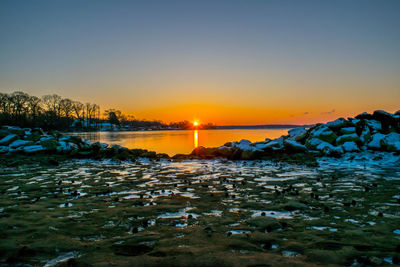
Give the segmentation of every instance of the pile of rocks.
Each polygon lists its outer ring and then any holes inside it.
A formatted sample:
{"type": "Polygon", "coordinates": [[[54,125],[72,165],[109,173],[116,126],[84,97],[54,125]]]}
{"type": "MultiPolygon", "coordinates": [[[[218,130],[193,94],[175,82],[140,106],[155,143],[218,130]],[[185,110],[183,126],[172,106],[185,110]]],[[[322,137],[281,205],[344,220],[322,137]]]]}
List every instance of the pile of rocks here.
{"type": "Polygon", "coordinates": [[[334,156],[339,157],[343,154],[349,152],[359,152],[367,150],[374,150],[400,153],[400,110],[393,114],[381,110],[377,110],[372,114],[364,113],[360,114],[354,118],[345,119],[341,118],[325,124],[319,123],[308,129],[301,127],[289,130],[288,135],[284,135],[279,138],[273,140],[267,139],[265,141],[252,143],[248,140],[242,140],[239,142],[231,142],[217,148],[209,148],[199,147],[192,152],[192,155],[201,158],[223,157],[233,159],[257,159],[272,155],[296,153],[308,153],[320,156],[334,156]]]}
{"type": "Polygon", "coordinates": [[[11,126],[3,126],[0,131],[0,154],[25,154],[29,155],[44,154],[58,154],[80,158],[92,158],[96,159],[109,158],[124,160],[134,159],[138,157],[157,158],[168,158],[168,155],[164,154],[157,154],[157,153],[141,149],[130,149],[117,145],[109,146],[108,144],[96,142],[94,143],[84,139],[76,135],[64,135],[56,131],[45,133],[42,129],[38,128],[33,129],[27,128],[22,128],[11,126]]]}

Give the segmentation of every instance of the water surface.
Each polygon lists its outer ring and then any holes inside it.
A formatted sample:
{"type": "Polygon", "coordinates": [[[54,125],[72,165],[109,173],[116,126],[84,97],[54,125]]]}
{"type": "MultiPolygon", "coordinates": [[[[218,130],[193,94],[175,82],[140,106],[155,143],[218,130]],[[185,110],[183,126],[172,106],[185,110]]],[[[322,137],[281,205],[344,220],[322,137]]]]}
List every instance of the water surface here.
{"type": "Polygon", "coordinates": [[[267,138],[277,138],[287,133],[288,129],[235,129],[231,130],[176,130],[154,131],[131,131],[109,132],[91,132],[75,133],[88,140],[94,142],[104,142],[111,145],[116,144],[132,149],[137,148],[146,149],[160,153],[166,153],[172,156],[179,153],[186,154],[192,152],[194,148],[198,146],[211,147],[217,147],[232,141],[238,141],[242,139],[247,139],[253,142],[259,141],[263,141],[267,138]]]}

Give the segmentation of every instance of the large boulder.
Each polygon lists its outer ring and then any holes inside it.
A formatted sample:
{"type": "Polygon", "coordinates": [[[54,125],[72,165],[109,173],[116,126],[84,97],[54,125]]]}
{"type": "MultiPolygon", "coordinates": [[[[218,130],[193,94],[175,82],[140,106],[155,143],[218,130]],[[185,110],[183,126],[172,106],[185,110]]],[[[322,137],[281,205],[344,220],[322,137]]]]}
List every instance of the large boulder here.
{"type": "Polygon", "coordinates": [[[382,131],[386,132],[392,127],[396,127],[396,119],[393,114],[387,112],[382,110],[376,110],[378,111],[374,111],[373,116],[375,120],[379,121],[382,125],[382,131]]]}
{"type": "Polygon", "coordinates": [[[321,152],[325,155],[332,156],[337,156],[343,153],[343,149],[340,147],[336,147],[329,143],[321,140],[317,138],[308,138],[306,142],[306,147],[311,150],[317,150],[321,152]]]}
{"type": "Polygon", "coordinates": [[[11,149],[15,149],[22,146],[32,145],[33,143],[32,141],[20,140],[16,140],[12,142],[9,146],[11,149]]]}
{"type": "Polygon", "coordinates": [[[362,131],[360,136],[360,140],[363,144],[367,144],[371,139],[371,133],[368,127],[365,127],[362,131]]]}
{"type": "Polygon", "coordinates": [[[77,135],[67,135],[65,136],[64,136],[58,139],[60,140],[58,141],[71,142],[79,146],[83,144],[82,138],[77,135]]]}
{"type": "Polygon", "coordinates": [[[323,141],[316,147],[317,150],[321,152],[325,155],[330,156],[338,156],[343,153],[343,151],[342,147],[336,147],[328,143],[323,141]]]}
{"type": "Polygon", "coordinates": [[[324,142],[324,141],[321,140],[317,138],[311,137],[312,138],[308,138],[305,143],[306,148],[310,149],[311,150],[316,150],[317,146],[324,142]]]}
{"type": "Polygon", "coordinates": [[[47,138],[42,140],[41,142],[40,140],[40,145],[42,145],[44,147],[49,150],[56,150],[59,144],[56,140],[55,138],[47,138]]]}
{"type": "Polygon", "coordinates": [[[276,151],[277,150],[281,150],[284,146],[284,136],[279,137],[281,138],[277,138],[269,142],[264,146],[263,150],[266,151],[272,150],[276,151]]]}
{"type": "Polygon", "coordinates": [[[294,152],[305,152],[307,150],[306,146],[300,143],[293,140],[287,139],[285,140],[284,141],[284,145],[286,150],[294,152]]]}
{"type": "Polygon", "coordinates": [[[355,133],[351,134],[348,134],[340,136],[336,139],[336,143],[337,145],[341,145],[345,143],[346,142],[359,142],[360,140],[359,136],[355,133]]]}
{"type": "Polygon", "coordinates": [[[340,146],[342,147],[344,152],[354,152],[359,151],[359,149],[356,143],[352,141],[349,141],[342,144],[344,145],[340,146]]]}
{"type": "Polygon", "coordinates": [[[40,145],[32,145],[30,146],[25,146],[23,149],[24,152],[28,154],[38,153],[41,152],[45,152],[46,150],[46,148],[40,145]]]}
{"type": "Polygon", "coordinates": [[[262,142],[257,142],[253,143],[253,146],[260,150],[264,150],[265,148],[269,147],[268,145],[269,141],[260,141],[262,142]]]}
{"type": "Polygon", "coordinates": [[[343,118],[340,118],[333,121],[326,123],[326,126],[333,129],[338,129],[344,127],[353,125],[352,124],[352,123],[343,118]]]}
{"type": "Polygon", "coordinates": [[[293,129],[292,129],[288,131],[289,137],[288,139],[295,141],[301,141],[305,139],[307,135],[307,130],[303,127],[298,127],[293,129]]]}
{"type": "Polygon", "coordinates": [[[400,134],[393,132],[387,135],[382,139],[381,140],[381,145],[385,150],[390,151],[400,151],[400,134]]]}
{"type": "Polygon", "coordinates": [[[62,153],[68,153],[74,150],[78,150],[79,147],[76,144],[69,142],[60,141],[57,146],[56,148],[57,152],[62,153]]]}
{"type": "Polygon", "coordinates": [[[376,133],[376,132],[380,132],[382,130],[382,126],[381,122],[380,122],[376,120],[365,120],[366,125],[370,128],[371,132],[376,133]]]}
{"type": "Polygon", "coordinates": [[[364,112],[360,114],[355,117],[357,119],[361,120],[366,119],[371,120],[369,119],[373,119],[373,115],[366,112],[364,112]]]}
{"type": "Polygon", "coordinates": [[[351,134],[356,133],[356,128],[354,127],[344,127],[346,128],[341,128],[340,131],[341,134],[351,134]]]}
{"type": "Polygon", "coordinates": [[[242,139],[239,143],[235,144],[235,148],[236,147],[244,151],[253,151],[260,150],[254,146],[250,145],[252,144],[251,141],[244,139],[242,139]]]}
{"type": "Polygon", "coordinates": [[[0,140],[0,146],[7,146],[13,142],[14,141],[19,139],[18,135],[14,134],[9,134],[11,135],[8,135],[0,140]]]}
{"type": "Polygon", "coordinates": [[[368,148],[376,150],[380,150],[381,148],[381,140],[386,137],[384,134],[378,133],[376,133],[372,135],[372,139],[368,144],[368,148]]]}
{"type": "Polygon", "coordinates": [[[318,138],[319,139],[323,141],[325,141],[329,143],[333,143],[336,140],[337,136],[330,128],[325,125],[320,125],[310,131],[310,137],[318,138]]]}

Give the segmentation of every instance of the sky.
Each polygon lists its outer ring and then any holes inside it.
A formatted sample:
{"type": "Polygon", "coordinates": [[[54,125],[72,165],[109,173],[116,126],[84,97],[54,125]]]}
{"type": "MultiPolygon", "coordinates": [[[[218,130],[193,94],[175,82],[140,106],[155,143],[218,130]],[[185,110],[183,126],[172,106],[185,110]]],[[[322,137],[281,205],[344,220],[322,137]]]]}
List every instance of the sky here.
{"type": "Polygon", "coordinates": [[[174,1],[70,0],[42,1],[0,0],[0,92],[22,91],[38,96],[55,93],[67,98],[99,104],[102,109],[115,108],[141,119],[170,121],[195,120],[223,125],[296,123],[307,124],[332,120],[338,117],[351,117],[365,111],[370,112],[379,108],[392,112],[400,109],[400,0],[293,1],[287,0],[174,1]]]}

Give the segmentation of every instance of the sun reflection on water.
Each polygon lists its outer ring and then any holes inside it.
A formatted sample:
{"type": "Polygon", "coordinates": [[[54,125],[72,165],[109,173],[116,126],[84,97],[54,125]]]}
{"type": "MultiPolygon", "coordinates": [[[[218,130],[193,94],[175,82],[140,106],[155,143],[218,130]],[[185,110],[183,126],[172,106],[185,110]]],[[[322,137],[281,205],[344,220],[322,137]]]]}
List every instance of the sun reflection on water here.
{"type": "Polygon", "coordinates": [[[197,148],[198,146],[198,130],[194,130],[194,148],[197,148]]]}

